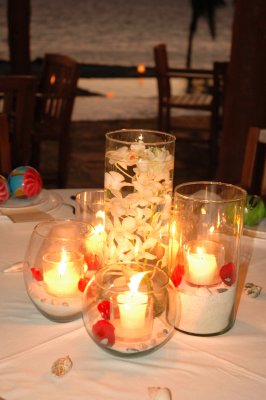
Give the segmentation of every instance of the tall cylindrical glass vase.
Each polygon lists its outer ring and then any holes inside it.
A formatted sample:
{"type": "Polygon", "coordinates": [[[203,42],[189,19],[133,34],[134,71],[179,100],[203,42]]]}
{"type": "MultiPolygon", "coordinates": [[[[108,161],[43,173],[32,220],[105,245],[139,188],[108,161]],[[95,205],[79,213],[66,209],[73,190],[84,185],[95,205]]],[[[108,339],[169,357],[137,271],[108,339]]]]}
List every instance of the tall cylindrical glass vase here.
{"type": "Polygon", "coordinates": [[[243,211],[246,192],[239,187],[225,183],[215,182],[191,182],[179,185],[175,189],[174,204],[175,234],[172,258],[172,279],[177,289],[177,300],[181,302],[181,313],[176,325],[177,329],[186,333],[204,336],[222,334],[233,326],[235,320],[236,306],[236,294],[238,277],[240,242],[243,222],[243,211]]]}
{"type": "Polygon", "coordinates": [[[168,265],[168,230],[171,213],[173,182],[175,138],[172,134],[154,131],[138,130],[121,130],[112,132],[106,134],[105,175],[104,187],[105,191],[105,229],[107,237],[105,249],[105,262],[109,263],[137,261],[146,262],[162,269],[169,274],[168,265]]]}

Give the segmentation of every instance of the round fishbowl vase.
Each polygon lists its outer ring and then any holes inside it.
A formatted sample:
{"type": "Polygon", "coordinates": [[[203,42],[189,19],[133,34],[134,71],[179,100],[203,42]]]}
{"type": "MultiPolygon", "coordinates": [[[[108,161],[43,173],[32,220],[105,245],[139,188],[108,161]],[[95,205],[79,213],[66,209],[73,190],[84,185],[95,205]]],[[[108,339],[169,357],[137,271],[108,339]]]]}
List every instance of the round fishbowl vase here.
{"type": "Polygon", "coordinates": [[[233,326],[236,316],[236,297],[238,281],[240,242],[242,232],[244,204],[246,193],[242,188],[221,182],[203,182],[184,183],[175,188],[174,203],[174,225],[173,236],[171,240],[172,246],[171,266],[172,270],[171,277],[176,288],[181,310],[179,317],[176,323],[176,328],[185,333],[202,336],[208,336],[221,334],[227,331],[233,326]]]}
{"type": "Polygon", "coordinates": [[[91,238],[94,233],[92,229],[87,224],[76,221],[64,220],[55,220],[38,224],[34,229],[25,256],[23,269],[25,285],[29,296],[36,307],[45,317],[58,322],[67,322],[75,319],[81,317],[82,305],[82,296],[87,283],[95,271],[91,263],[91,257],[90,250],[87,243],[91,243],[91,238]]]}
{"type": "Polygon", "coordinates": [[[175,136],[162,132],[139,130],[122,130],[106,133],[105,172],[104,188],[105,192],[105,226],[106,238],[104,255],[105,263],[110,264],[118,262],[127,262],[136,261],[149,263],[164,270],[169,274],[168,263],[169,221],[171,213],[173,182],[175,136]]]}
{"type": "Polygon", "coordinates": [[[83,318],[86,329],[93,341],[102,349],[117,356],[128,357],[143,355],[158,349],[170,339],[174,332],[177,308],[175,298],[175,290],[168,275],[162,269],[151,266],[131,263],[131,264],[110,265],[97,271],[85,289],[83,300],[83,318]]]}

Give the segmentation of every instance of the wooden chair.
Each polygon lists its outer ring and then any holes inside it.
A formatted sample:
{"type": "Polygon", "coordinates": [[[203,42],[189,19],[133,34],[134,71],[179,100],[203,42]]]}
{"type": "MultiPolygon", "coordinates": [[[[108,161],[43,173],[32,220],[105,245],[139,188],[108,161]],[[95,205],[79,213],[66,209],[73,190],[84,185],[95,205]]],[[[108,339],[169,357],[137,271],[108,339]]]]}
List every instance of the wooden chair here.
{"type": "MultiPolygon", "coordinates": [[[[224,84],[228,63],[215,62],[212,70],[201,69],[169,68],[167,49],[165,44],[158,44],[154,49],[155,70],[156,74],[158,90],[158,130],[172,131],[173,129],[171,118],[171,109],[184,109],[194,111],[207,112],[208,117],[207,124],[202,128],[193,126],[193,131],[206,129],[210,132],[207,141],[210,147],[210,159],[209,166],[210,175],[212,178],[215,172],[218,155],[218,146],[219,132],[221,129],[222,111],[222,107],[224,92],[224,84]],[[206,84],[212,82],[211,93],[187,93],[176,95],[172,95],[171,80],[174,78],[183,78],[189,82],[194,81],[200,81],[206,84]]],[[[191,131],[191,127],[178,126],[179,129],[191,131]]],[[[202,141],[202,139],[196,140],[193,135],[192,141],[202,141]]]]}
{"type": "Polygon", "coordinates": [[[58,54],[46,54],[44,60],[43,69],[40,84],[40,89],[37,100],[36,116],[32,141],[33,149],[32,165],[39,170],[40,165],[41,149],[41,143],[45,141],[52,141],[57,142],[58,149],[57,170],[55,178],[52,177],[51,181],[55,183],[57,187],[65,187],[66,179],[66,170],[69,153],[69,133],[72,113],[79,74],[79,64],[73,59],[67,56],[58,54]]]}
{"type": "Polygon", "coordinates": [[[249,193],[266,196],[266,129],[261,129],[257,127],[251,127],[248,132],[246,147],[243,164],[242,171],[241,182],[241,186],[245,188],[249,193]]]}
{"type": "Polygon", "coordinates": [[[12,168],[22,165],[26,165],[30,162],[31,148],[31,137],[33,125],[33,121],[37,83],[37,78],[30,76],[23,76],[8,75],[4,76],[0,76],[0,111],[6,114],[8,121],[10,146],[11,152],[11,164],[12,168]]]}
{"type": "Polygon", "coordinates": [[[9,139],[9,135],[8,120],[6,115],[4,114],[0,114],[0,175],[2,175],[6,177],[8,176],[12,169],[11,164],[11,157],[9,139]]]}

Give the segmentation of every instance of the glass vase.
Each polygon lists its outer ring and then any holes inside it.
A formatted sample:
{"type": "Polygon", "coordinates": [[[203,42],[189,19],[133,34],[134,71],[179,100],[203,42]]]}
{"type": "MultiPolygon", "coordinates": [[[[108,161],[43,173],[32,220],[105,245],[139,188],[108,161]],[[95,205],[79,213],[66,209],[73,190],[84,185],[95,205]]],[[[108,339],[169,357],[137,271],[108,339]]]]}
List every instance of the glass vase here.
{"type": "Polygon", "coordinates": [[[91,255],[89,247],[87,243],[90,242],[93,231],[88,225],[77,221],[65,220],[54,220],[52,221],[39,223],[34,229],[25,256],[23,269],[25,285],[29,296],[36,307],[43,315],[52,320],[59,322],[67,322],[75,319],[81,316],[82,304],[82,294],[89,280],[95,269],[91,268],[91,255]]]}
{"type": "Polygon", "coordinates": [[[236,312],[236,294],[238,278],[240,240],[242,231],[244,203],[246,192],[239,187],[225,183],[215,182],[191,182],[179,185],[175,188],[174,201],[174,215],[171,243],[172,251],[171,260],[172,272],[171,277],[177,289],[178,299],[181,303],[181,311],[176,326],[177,330],[194,335],[207,336],[221,334],[230,329],[234,324],[236,312]]]}
{"type": "Polygon", "coordinates": [[[169,273],[168,260],[169,221],[171,213],[173,182],[175,137],[169,134],[161,132],[140,130],[122,130],[106,133],[105,174],[104,186],[105,192],[105,221],[106,243],[104,254],[106,263],[125,262],[135,261],[146,262],[160,268],[169,273]]]}
{"type": "Polygon", "coordinates": [[[83,298],[83,318],[86,329],[93,341],[101,348],[112,354],[124,357],[144,355],[157,349],[170,339],[174,331],[176,312],[175,290],[169,277],[162,269],[139,263],[110,265],[97,271],[87,286],[83,298]]]}

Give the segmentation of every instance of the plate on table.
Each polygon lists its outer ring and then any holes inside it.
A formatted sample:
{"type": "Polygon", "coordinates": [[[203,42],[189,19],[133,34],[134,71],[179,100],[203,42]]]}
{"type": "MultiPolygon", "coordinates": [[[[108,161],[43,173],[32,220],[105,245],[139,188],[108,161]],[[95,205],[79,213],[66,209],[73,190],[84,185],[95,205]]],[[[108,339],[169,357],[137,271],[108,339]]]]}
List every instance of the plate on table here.
{"type": "Polygon", "coordinates": [[[32,198],[26,199],[17,199],[11,198],[6,201],[0,205],[0,211],[3,214],[12,212],[23,211],[27,211],[38,210],[46,212],[54,210],[61,206],[62,203],[62,199],[60,195],[50,190],[48,191],[43,189],[40,194],[32,198]]]}
{"type": "Polygon", "coordinates": [[[260,223],[252,227],[244,226],[243,230],[243,234],[249,236],[253,237],[258,238],[266,239],[266,218],[264,218],[260,223]]]}

